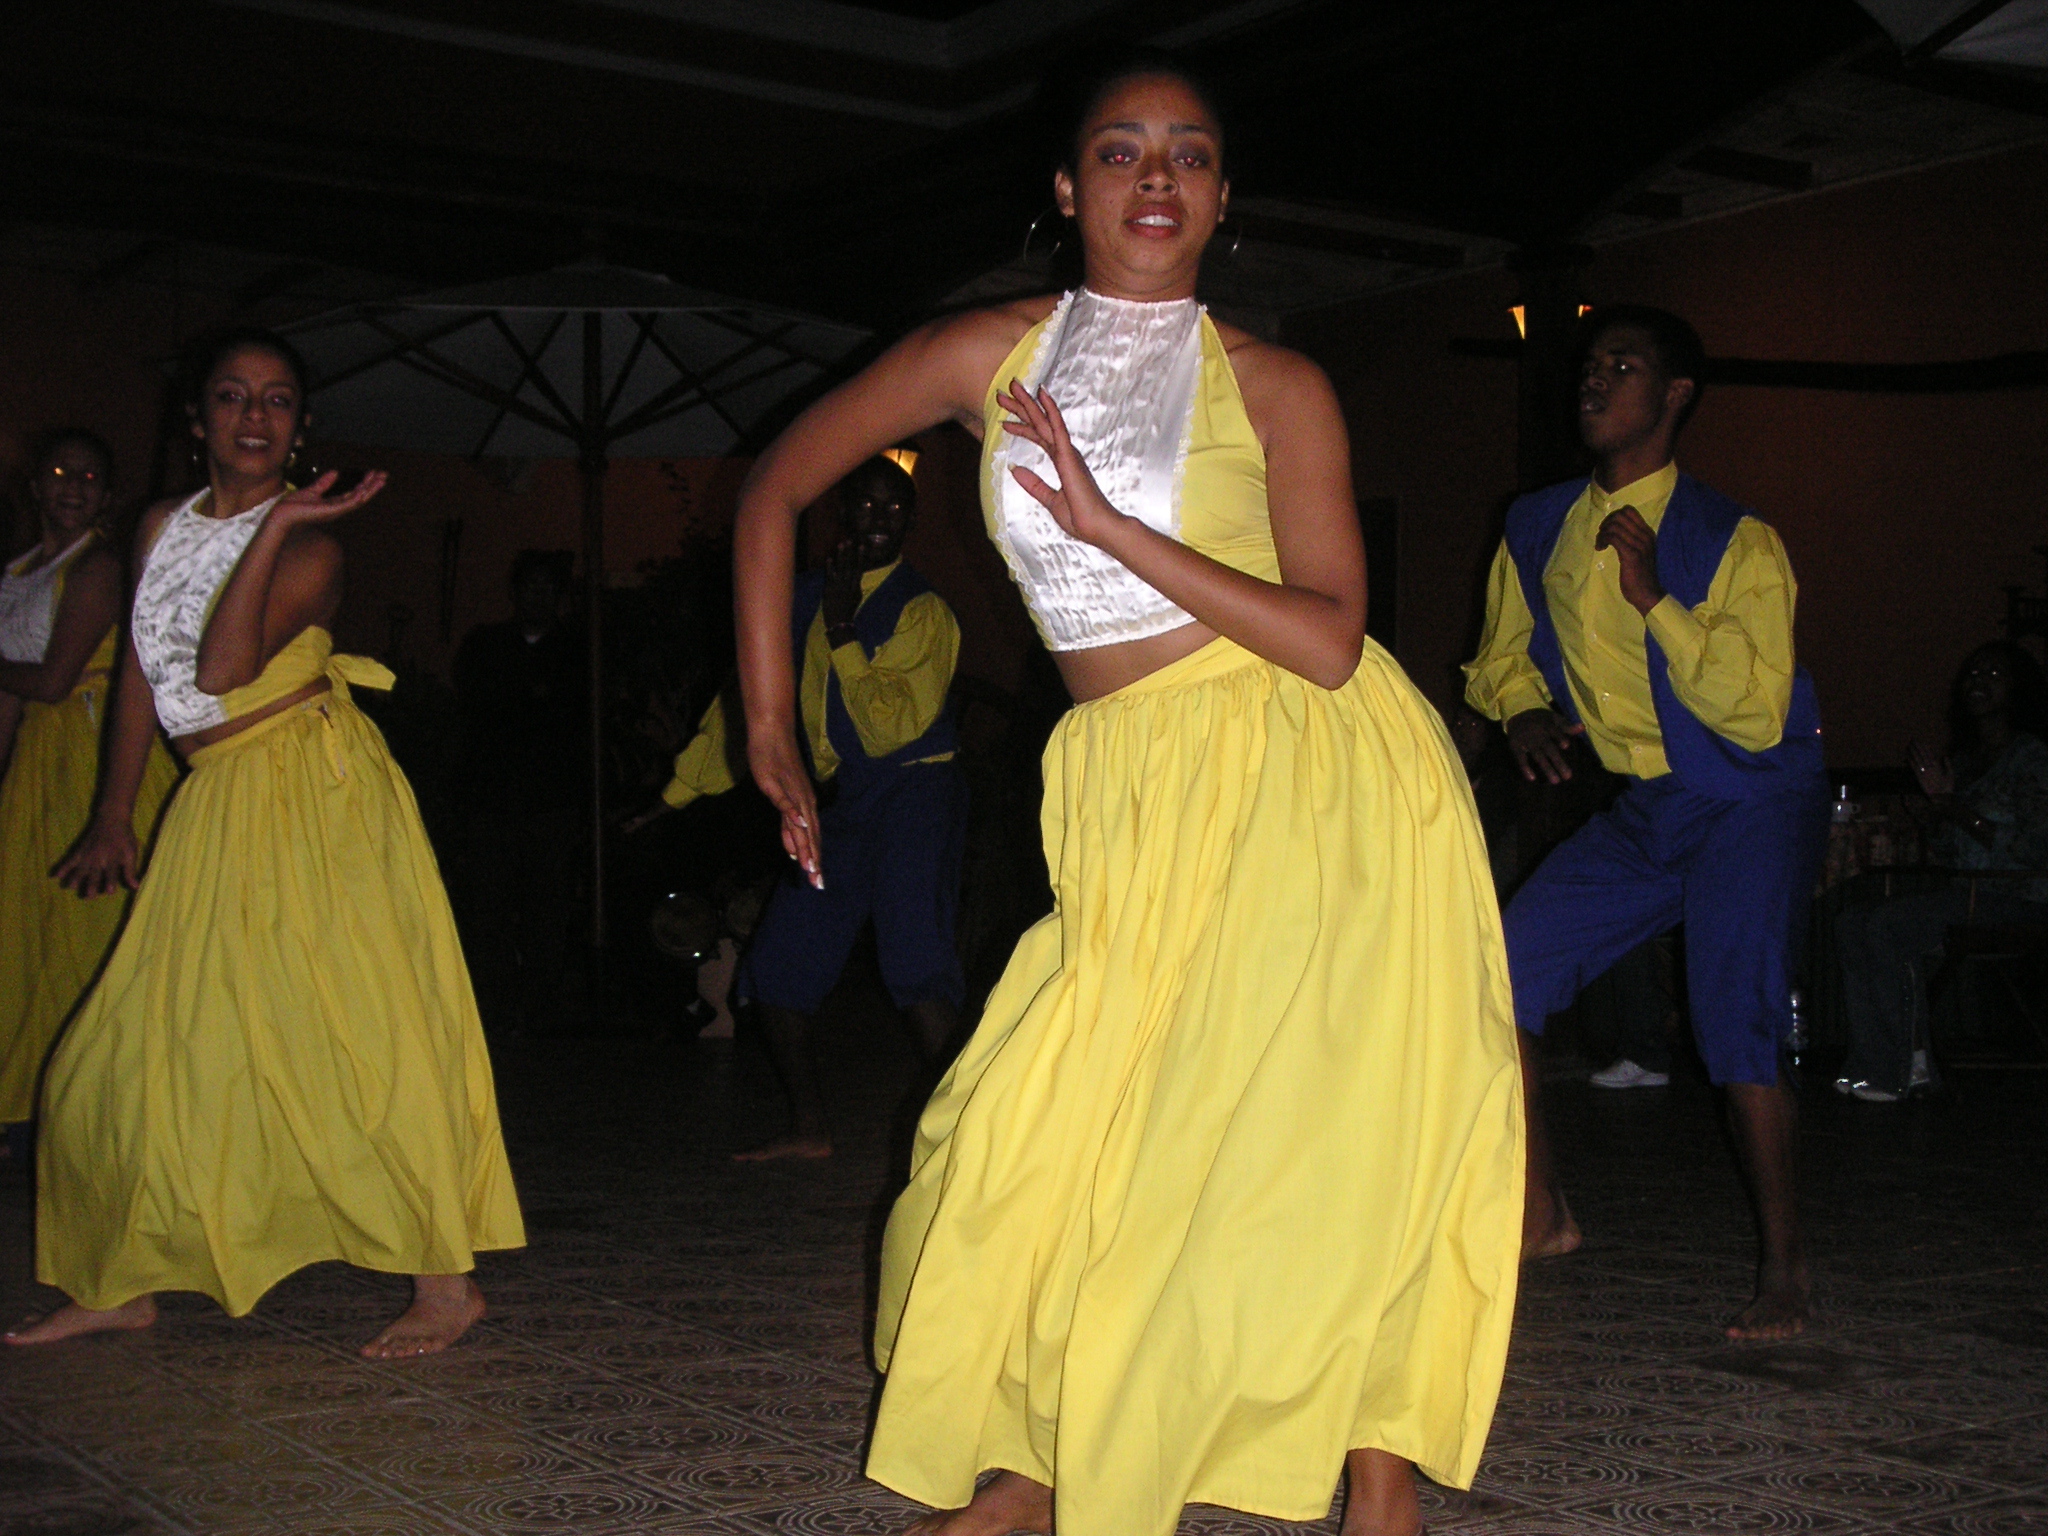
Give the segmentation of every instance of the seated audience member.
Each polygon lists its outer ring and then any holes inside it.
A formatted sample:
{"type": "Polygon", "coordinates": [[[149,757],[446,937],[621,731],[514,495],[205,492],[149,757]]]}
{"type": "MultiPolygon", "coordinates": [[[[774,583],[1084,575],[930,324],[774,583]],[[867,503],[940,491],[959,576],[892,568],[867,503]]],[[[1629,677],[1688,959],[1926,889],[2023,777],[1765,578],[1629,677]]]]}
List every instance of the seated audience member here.
{"type": "MultiPolygon", "coordinates": [[[[1910,754],[1916,780],[1935,806],[1938,822],[1928,841],[1931,861],[1959,871],[2048,870],[2048,691],[2040,664],[2019,645],[2001,639],[1978,647],[1965,661],[1953,685],[1948,754],[1917,743],[1910,754]]],[[[1914,892],[1841,913],[1836,923],[1846,1001],[1849,1049],[1836,1090],[1871,1102],[1890,1102],[1932,1079],[1926,1046],[1928,958],[1939,953],[1949,927],[1967,920],[1994,924],[2048,921],[2048,879],[2013,879],[1914,892]]]]}

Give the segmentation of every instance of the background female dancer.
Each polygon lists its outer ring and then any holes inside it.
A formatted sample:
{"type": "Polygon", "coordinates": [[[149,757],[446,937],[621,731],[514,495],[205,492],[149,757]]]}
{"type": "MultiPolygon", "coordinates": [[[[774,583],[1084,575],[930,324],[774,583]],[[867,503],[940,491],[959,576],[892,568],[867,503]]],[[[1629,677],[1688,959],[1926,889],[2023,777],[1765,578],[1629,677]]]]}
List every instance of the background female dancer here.
{"type": "Polygon", "coordinates": [[[1082,242],[1085,289],[951,318],[919,330],[801,418],[756,464],[735,539],[742,667],[752,771],[782,813],[785,847],[816,878],[818,813],[797,743],[789,612],[796,514],[868,454],[947,419],[983,436],[987,519],[1077,702],[1047,747],[1044,828],[1058,906],[1022,940],[973,1038],[932,1099],[885,1243],[875,1354],[888,1373],[867,1470],[880,1482],[941,1509],[916,1530],[974,1536],[1058,1528],[1062,1536],[1168,1536],[1188,1501],[1295,1519],[1319,1518],[1348,1470],[1347,1533],[1414,1532],[1420,1521],[1411,1465],[1458,1486],[1472,1479],[1498,1392],[1520,1258],[1520,1091],[1500,930],[1471,797],[1440,721],[1382,650],[1364,641],[1364,565],[1341,413],[1325,378],[1306,359],[1206,319],[1193,298],[1202,251],[1225,212],[1221,129],[1206,97],[1169,65],[1120,70],[1090,97],[1053,188],[1082,242]]]}
{"type": "Polygon", "coordinates": [[[521,1246],[524,1232],[500,1136],[490,1065],[447,903],[411,792],[375,728],[350,702],[347,683],[390,686],[381,666],[329,653],[343,575],[339,545],[320,526],[366,503],[384,484],[380,472],[339,493],[332,472],[293,492],[284,477],[306,423],[303,367],[284,341],[242,331],[209,350],[189,409],[210,473],[206,491],[150,510],[140,531],[132,628],[115,697],[107,782],[89,834],[59,875],[86,896],[136,879],[132,803],[158,719],[192,769],[160,831],[149,873],[105,971],[50,1057],[39,1138],[37,1276],[73,1301],[5,1337],[18,1345],[153,1323],[155,1290],[202,1290],[240,1316],[284,1275],[325,1259],[413,1277],[413,1304],[363,1349],[379,1359],[445,1349],[485,1312],[471,1269],[475,1250],[521,1246]]]}
{"type": "MultiPolygon", "coordinates": [[[[38,543],[6,567],[0,582],[0,865],[0,1123],[12,1128],[32,1119],[39,1071],[57,1033],[105,956],[127,904],[125,891],[81,901],[57,884],[51,871],[83,833],[91,816],[122,594],[120,559],[106,546],[104,520],[110,509],[113,457],[90,430],[65,427],[44,436],[38,445],[29,489],[41,530],[38,543]]],[[[134,803],[130,829],[138,844],[145,843],[177,775],[167,751],[153,741],[134,803]]]]}

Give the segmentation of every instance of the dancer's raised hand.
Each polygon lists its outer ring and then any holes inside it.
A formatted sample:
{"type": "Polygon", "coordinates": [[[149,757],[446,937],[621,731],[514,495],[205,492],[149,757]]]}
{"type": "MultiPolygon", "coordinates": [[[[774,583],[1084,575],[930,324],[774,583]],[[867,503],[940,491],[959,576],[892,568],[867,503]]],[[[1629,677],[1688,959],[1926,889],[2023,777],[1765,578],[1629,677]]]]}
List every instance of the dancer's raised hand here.
{"type": "Polygon", "coordinates": [[[997,403],[1015,419],[1002,422],[1003,431],[1039,446],[1050,458],[1060,484],[1054,487],[1028,468],[1014,466],[1011,471],[1018,484],[1045,507],[1064,531],[1087,544],[1102,545],[1126,519],[1102,494],[1079,451],[1074,446],[1056,402],[1045,389],[1034,393],[1013,380],[1007,391],[998,394],[997,403]]]}
{"type": "Polygon", "coordinates": [[[380,470],[368,471],[353,485],[344,490],[335,490],[341,471],[328,469],[307,486],[290,491],[280,499],[270,514],[270,520],[295,526],[333,521],[362,506],[379,493],[389,479],[387,473],[380,470]]]}

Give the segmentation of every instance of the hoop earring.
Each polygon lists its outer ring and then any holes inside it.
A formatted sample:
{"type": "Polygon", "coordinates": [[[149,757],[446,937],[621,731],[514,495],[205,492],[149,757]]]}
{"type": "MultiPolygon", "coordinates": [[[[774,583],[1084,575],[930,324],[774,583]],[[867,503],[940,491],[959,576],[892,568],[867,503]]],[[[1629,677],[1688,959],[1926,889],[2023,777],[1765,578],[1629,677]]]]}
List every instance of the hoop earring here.
{"type": "Polygon", "coordinates": [[[1223,253],[1226,260],[1233,260],[1238,256],[1244,236],[1242,223],[1232,223],[1226,220],[1218,226],[1218,234],[1227,226],[1232,236],[1228,249],[1223,253]]]}
{"type": "MultiPolygon", "coordinates": [[[[1031,223],[1027,230],[1020,252],[1019,261],[1026,262],[1032,260],[1032,242],[1045,218],[1049,216],[1065,217],[1055,205],[1041,212],[1031,223]]],[[[1065,230],[1063,225],[1059,235],[1051,247],[1045,253],[1045,259],[1049,260],[1064,246],[1065,230]]]]}

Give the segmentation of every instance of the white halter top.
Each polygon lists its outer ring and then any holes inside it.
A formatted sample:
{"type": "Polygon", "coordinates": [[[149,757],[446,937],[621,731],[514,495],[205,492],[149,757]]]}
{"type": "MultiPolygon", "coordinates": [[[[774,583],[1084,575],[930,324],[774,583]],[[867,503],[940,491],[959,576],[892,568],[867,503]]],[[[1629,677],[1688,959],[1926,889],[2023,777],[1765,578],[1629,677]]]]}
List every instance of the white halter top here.
{"type": "Polygon", "coordinates": [[[9,564],[0,578],[0,659],[15,663],[34,665],[44,661],[53,630],[59,587],[67,567],[95,539],[95,533],[89,530],[51,559],[33,569],[27,569],[40,551],[33,548],[9,564]]]}
{"type": "Polygon", "coordinates": [[[146,560],[133,605],[131,632],[140,665],[150,685],[159,719],[166,732],[176,738],[223,723],[227,717],[223,698],[201,692],[196,685],[196,651],[217,598],[278,496],[231,518],[213,519],[195,510],[210,492],[201,491],[169,514],[146,560]]]}
{"type": "MultiPolygon", "coordinates": [[[[1066,295],[1047,322],[1023,385],[1050,391],[1076,447],[1110,505],[1168,537],[1181,538],[1181,485],[1201,368],[1203,308],[1195,299],[1143,302],[1107,298],[1084,288],[1066,295]]],[[[996,541],[1049,649],[1059,651],[1087,649],[1159,635],[1194,621],[1191,616],[1104,551],[1069,536],[1009,472],[1013,466],[1031,469],[1050,485],[1059,481],[1047,455],[1035,445],[1007,435],[990,456],[996,541]]]]}

